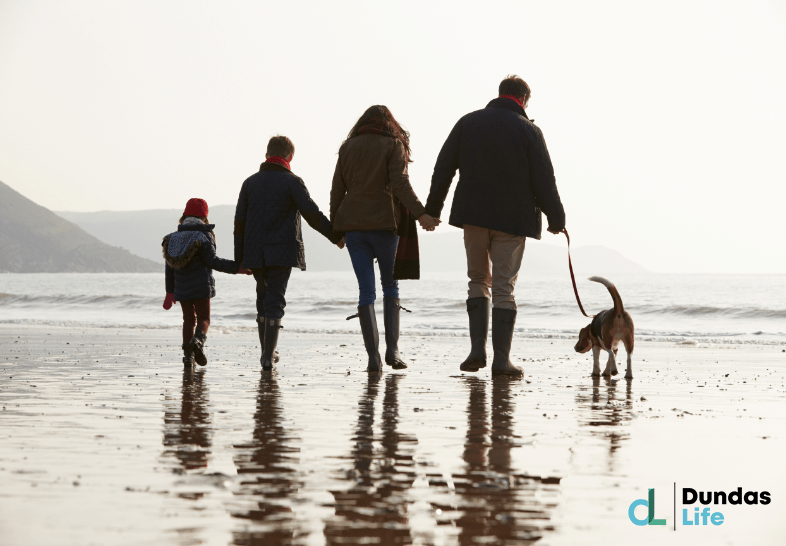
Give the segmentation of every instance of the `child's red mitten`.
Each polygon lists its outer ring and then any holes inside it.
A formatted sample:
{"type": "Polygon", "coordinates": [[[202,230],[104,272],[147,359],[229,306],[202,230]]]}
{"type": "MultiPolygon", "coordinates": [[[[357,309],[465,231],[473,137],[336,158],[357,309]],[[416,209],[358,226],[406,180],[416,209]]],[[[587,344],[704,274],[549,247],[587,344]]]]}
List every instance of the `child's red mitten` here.
{"type": "Polygon", "coordinates": [[[244,267],[240,267],[239,271],[238,269],[238,274],[252,275],[253,274],[251,270],[244,267]]]}
{"type": "Polygon", "coordinates": [[[168,311],[172,306],[175,300],[174,298],[174,294],[172,293],[167,293],[166,296],[165,300],[163,304],[163,308],[168,311]]]}

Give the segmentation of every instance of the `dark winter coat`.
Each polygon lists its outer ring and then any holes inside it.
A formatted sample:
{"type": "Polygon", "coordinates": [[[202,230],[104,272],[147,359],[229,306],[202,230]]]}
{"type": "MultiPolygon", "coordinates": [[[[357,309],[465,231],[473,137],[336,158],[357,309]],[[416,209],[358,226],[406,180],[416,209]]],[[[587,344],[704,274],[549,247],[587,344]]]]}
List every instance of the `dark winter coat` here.
{"type": "Polygon", "coordinates": [[[542,227],[541,211],[547,215],[550,231],[561,231],[565,226],[565,214],[556,185],[553,168],[541,130],[527,118],[523,108],[511,99],[498,98],[491,101],[486,108],[466,115],[459,120],[444,143],[435,166],[425,212],[439,218],[456,169],[461,173],[453,200],[449,223],[460,228],[465,224],[501,231],[510,234],[540,239],[542,227]]]}
{"type": "Polygon", "coordinates": [[[215,225],[209,224],[187,224],[178,226],[178,231],[165,236],[161,245],[166,263],[165,272],[166,293],[174,293],[175,301],[180,301],[211,298],[216,295],[215,282],[212,272],[213,269],[230,274],[236,274],[240,267],[239,263],[217,257],[215,241],[212,231],[215,225]]]}
{"type": "Polygon", "coordinates": [[[368,133],[349,139],[341,146],[332,184],[330,204],[330,217],[336,231],[344,232],[359,230],[396,230],[401,222],[401,212],[398,201],[416,218],[424,213],[425,209],[413,191],[409,179],[404,145],[394,137],[368,133]]]}
{"type": "Polygon", "coordinates": [[[235,260],[247,268],[260,268],[273,266],[306,268],[304,249],[301,227],[301,213],[310,226],[336,244],[342,236],[333,232],[331,224],[311,198],[303,180],[284,167],[273,163],[263,163],[259,172],[248,178],[242,185],[235,213],[235,260]]]}

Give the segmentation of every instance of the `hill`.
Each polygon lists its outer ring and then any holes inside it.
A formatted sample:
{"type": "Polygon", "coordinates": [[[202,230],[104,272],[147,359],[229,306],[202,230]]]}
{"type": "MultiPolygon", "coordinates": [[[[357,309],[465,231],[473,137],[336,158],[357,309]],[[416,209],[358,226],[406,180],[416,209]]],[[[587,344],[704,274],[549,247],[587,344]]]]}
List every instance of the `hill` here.
{"type": "Polygon", "coordinates": [[[20,273],[47,272],[142,272],[161,271],[161,266],[153,261],[136,256],[127,250],[110,245],[87,233],[83,229],[28,199],[0,181],[0,271],[20,273]]]}
{"type": "MultiPolygon", "coordinates": [[[[160,247],[162,237],[176,229],[181,210],[171,209],[115,212],[110,211],[92,212],[57,212],[62,216],[109,244],[126,247],[136,254],[163,263],[160,247]]],[[[462,230],[444,224],[434,233],[419,232],[422,271],[464,271],[466,267],[462,230]]],[[[648,274],[647,270],[612,249],[602,246],[586,246],[573,248],[573,263],[577,276],[628,274],[648,274]]],[[[521,275],[562,275],[567,273],[567,251],[564,236],[554,236],[544,232],[543,241],[528,240],[521,275]]],[[[303,222],[303,233],[308,271],[352,270],[347,251],[340,251],[303,222]]],[[[209,221],[215,225],[218,256],[229,258],[233,257],[233,237],[234,205],[217,205],[210,208],[209,221]]]]}

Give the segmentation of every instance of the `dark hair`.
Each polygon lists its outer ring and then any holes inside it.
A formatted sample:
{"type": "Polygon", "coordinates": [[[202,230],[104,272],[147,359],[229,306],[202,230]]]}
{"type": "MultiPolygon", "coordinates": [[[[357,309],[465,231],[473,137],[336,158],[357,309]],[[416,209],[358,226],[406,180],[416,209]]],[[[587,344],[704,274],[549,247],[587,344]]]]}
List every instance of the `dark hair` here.
{"type": "Polygon", "coordinates": [[[409,141],[410,133],[401,127],[387,107],[383,105],[375,105],[368,108],[358,120],[349,133],[346,140],[344,142],[360,135],[363,128],[368,126],[379,131],[388,133],[403,144],[405,151],[407,162],[413,162],[410,158],[411,152],[409,141]]]}
{"type": "Polygon", "coordinates": [[[527,83],[522,79],[516,75],[508,75],[499,85],[499,95],[510,95],[518,98],[531,96],[531,90],[527,83]]]}
{"type": "Polygon", "coordinates": [[[280,135],[276,135],[269,140],[266,153],[271,156],[276,156],[286,158],[294,154],[295,150],[294,144],[288,137],[280,135]]]}
{"type": "Polygon", "coordinates": [[[183,223],[185,219],[190,218],[196,218],[202,220],[205,224],[209,223],[208,219],[207,217],[193,216],[185,216],[185,215],[180,218],[178,223],[181,224],[183,223]]]}

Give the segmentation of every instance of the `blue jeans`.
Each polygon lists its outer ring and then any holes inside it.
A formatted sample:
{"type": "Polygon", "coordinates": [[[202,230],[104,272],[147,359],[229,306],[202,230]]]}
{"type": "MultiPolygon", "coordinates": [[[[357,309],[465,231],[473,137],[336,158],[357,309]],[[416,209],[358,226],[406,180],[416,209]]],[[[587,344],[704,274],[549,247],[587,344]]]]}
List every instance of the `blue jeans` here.
{"type": "Polygon", "coordinates": [[[358,306],[373,304],[376,300],[374,267],[373,263],[375,257],[378,261],[384,297],[399,298],[398,283],[393,277],[395,258],[399,237],[393,231],[351,231],[346,233],[346,244],[358,282],[360,292],[358,306]]]}

